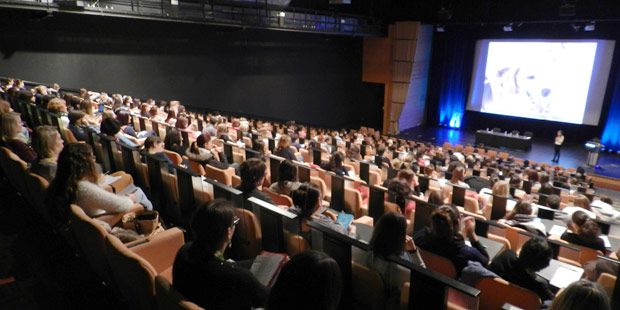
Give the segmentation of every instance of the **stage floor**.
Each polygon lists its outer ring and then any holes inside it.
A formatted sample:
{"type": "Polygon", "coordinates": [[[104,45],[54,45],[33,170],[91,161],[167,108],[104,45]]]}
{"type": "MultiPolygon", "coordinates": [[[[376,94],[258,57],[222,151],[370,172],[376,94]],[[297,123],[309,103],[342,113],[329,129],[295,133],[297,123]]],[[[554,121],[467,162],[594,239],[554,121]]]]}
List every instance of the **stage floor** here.
{"type": "MultiPolygon", "coordinates": [[[[620,154],[604,152],[601,152],[598,163],[600,169],[595,169],[586,165],[588,152],[582,143],[571,143],[571,137],[567,137],[561,151],[560,159],[558,165],[565,167],[575,167],[583,166],[587,173],[611,177],[620,179],[620,154]]],[[[452,144],[470,145],[475,146],[475,132],[443,127],[430,127],[420,126],[401,132],[398,136],[405,139],[410,139],[416,141],[431,142],[436,145],[442,145],[446,140],[452,144]]],[[[535,136],[532,141],[532,147],[530,151],[526,152],[490,147],[486,148],[508,153],[512,156],[551,164],[554,152],[553,141],[549,139],[537,139],[535,136]]]]}

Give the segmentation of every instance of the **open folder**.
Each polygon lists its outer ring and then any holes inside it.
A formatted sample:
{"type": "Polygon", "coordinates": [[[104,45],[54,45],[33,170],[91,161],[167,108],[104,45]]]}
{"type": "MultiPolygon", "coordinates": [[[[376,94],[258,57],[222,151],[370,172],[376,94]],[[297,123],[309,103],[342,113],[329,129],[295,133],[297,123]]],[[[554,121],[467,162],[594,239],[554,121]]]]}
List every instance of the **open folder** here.
{"type": "Polygon", "coordinates": [[[274,284],[281,269],[285,263],[287,258],[287,254],[281,253],[275,253],[264,251],[262,251],[259,256],[256,257],[250,269],[250,271],[256,278],[260,283],[268,287],[270,287],[274,284]]]}

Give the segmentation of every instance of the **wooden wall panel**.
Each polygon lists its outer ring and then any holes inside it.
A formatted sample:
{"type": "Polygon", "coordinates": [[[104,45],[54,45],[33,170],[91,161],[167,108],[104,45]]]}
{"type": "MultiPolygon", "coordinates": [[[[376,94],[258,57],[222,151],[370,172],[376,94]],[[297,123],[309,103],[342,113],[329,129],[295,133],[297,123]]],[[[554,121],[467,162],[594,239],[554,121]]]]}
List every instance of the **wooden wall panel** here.
{"type": "Polygon", "coordinates": [[[420,23],[418,22],[397,22],[395,28],[395,38],[398,39],[403,39],[416,40],[418,37],[418,32],[420,23]]]}
{"type": "Polygon", "coordinates": [[[414,40],[395,40],[394,43],[392,61],[404,61],[413,62],[415,57],[416,41],[414,40]]]}
{"type": "Polygon", "coordinates": [[[363,44],[363,56],[362,63],[363,61],[362,80],[364,82],[377,83],[388,83],[391,79],[390,67],[391,65],[391,48],[392,40],[389,38],[377,38],[365,37],[363,44]]]}
{"type": "Polygon", "coordinates": [[[412,63],[408,62],[393,62],[392,65],[392,81],[394,82],[398,82],[409,83],[411,78],[412,68],[412,63]]]}

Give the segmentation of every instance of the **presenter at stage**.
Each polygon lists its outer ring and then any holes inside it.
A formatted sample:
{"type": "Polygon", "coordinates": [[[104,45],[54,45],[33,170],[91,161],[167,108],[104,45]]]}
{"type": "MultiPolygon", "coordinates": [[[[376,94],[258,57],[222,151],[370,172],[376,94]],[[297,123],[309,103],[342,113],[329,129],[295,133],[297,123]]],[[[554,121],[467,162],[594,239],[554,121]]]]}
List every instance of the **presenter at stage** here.
{"type": "Polygon", "coordinates": [[[560,150],[562,145],[564,141],[564,137],[562,132],[563,131],[559,130],[556,135],[554,143],[555,149],[554,158],[553,156],[552,162],[559,162],[560,154],[560,150]]]}

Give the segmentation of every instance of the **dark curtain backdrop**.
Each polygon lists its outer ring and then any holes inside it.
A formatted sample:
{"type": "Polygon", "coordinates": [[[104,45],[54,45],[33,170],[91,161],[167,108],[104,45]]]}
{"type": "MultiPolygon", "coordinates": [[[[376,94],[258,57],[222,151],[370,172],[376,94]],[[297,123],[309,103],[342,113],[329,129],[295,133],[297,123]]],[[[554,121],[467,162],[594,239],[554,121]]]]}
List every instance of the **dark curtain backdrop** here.
{"type": "Polygon", "coordinates": [[[126,94],[143,99],[169,100],[176,99],[186,106],[201,110],[218,110],[338,128],[358,128],[362,125],[380,129],[382,121],[383,86],[361,82],[362,50],[362,38],[207,26],[202,25],[68,14],[41,15],[14,10],[0,10],[0,46],[4,57],[0,61],[0,76],[9,76],[45,83],[57,82],[64,87],[126,94]]]}
{"type": "Polygon", "coordinates": [[[504,130],[532,131],[535,138],[552,138],[557,130],[563,130],[568,142],[582,143],[595,137],[600,137],[604,127],[608,126],[604,140],[620,149],[620,139],[618,135],[620,127],[620,82],[616,83],[619,68],[620,48],[620,24],[598,25],[596,32],[575,32],[568,24],[546,24],[542,25],[525,25],[515,28],[514,32],[503,32],[501,25],[473,25],[447,26],[444,33],[435,32],[429,86],[427,100],[427,116],[428,124],[440,126],[457,127],[467,130],[498,127],[504,130]],[[616,40],[616,47],[602,110],[598,126],[578,125],[488,114],[465,110],[470,88],[476,42],[481,39],[601,39],[616,40]]]}
{"type": "Polygon", "coordinates": [[[434,36],[433,55],[431,68],[433,73],[431,79],[433,81],[430,86],[436,89],[436,95],[437,109],[432,109],[435,114],[429,114],[430,123],[456,128],[460,128],[463,120],[464,112],[468,94],[471,77],[472,64],[475,40],[472,40],[469,33],[457,32],[445,32],[443,33],[438,33],[434,36]]]}

